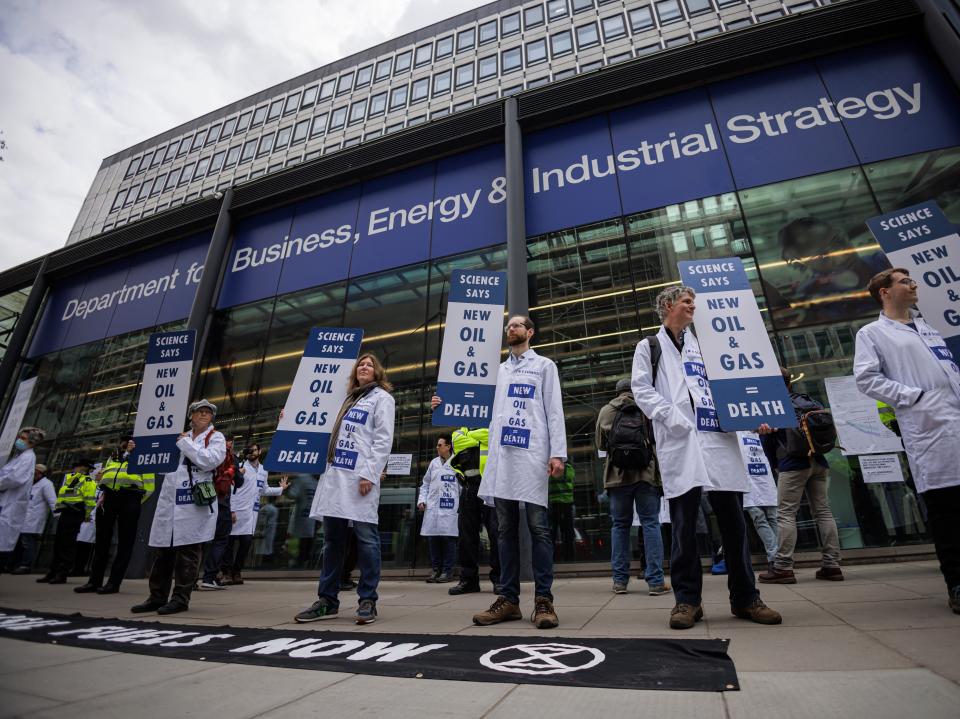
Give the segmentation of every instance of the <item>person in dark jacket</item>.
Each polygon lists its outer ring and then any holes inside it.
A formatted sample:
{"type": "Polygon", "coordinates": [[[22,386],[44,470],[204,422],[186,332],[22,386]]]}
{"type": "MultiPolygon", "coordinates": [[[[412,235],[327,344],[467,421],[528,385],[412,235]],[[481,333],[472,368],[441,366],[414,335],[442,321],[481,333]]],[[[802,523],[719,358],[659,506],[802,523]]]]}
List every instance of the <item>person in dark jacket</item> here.
{"type": "Polygon", "coordinates": [[[243,475],[236,471],[236,461],[233,454],[233,435],[228,433],[226,437],[226,458],[214,471],[214,484],[217,494],[218,514],[214,538],[205,546],[204,573],[198,588],[202,591],[226,589],[226,585],[218,578],[219,570],[229,542],[232,528],[237,519],[236,513],[231,510],[231,496],[234,486],[240,487],[243,483],[243,475]]]}

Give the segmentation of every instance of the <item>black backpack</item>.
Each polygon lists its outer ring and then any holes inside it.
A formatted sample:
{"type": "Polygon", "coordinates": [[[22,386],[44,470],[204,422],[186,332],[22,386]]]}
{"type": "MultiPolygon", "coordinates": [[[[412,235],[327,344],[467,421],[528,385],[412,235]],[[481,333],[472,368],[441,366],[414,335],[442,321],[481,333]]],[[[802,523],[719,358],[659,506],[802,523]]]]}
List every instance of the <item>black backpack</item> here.
{"type": "Polygon", "coordinates": [[[635,403],[629,402],[616,411],[608,438],[608,456],[612,465],[623,470],[642,470],[647,468],[654,456],[651,422],[635,403]]]}
{"type": "Polygon", "coordinates": [[[785,429],[778,455],[800,458],[808,458],[817,454],[825,454],[837,447],[837,433],[831,412],[824,408],[822,404],[805,394],[791,392],[791,399],[798,421],[798,429],[785,429]]]}

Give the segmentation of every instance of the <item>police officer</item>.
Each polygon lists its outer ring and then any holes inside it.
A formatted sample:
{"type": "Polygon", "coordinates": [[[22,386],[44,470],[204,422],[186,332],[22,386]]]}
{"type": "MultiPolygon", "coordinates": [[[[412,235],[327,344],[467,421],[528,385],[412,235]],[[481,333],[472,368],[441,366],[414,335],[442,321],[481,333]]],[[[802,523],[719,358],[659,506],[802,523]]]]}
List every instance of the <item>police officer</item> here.
{"type": "Polygon", "coordinates": [[[155,478],[153,474],[138,475],[128,472],[128,460],[135,446],[132,436],[122,436],[117,448],[103,466],[98,476],[101,494],[97,511],[94,556],[88,581],[84,584],[73,589],[78,593],[112,594],[118,592],[125,575],[132,553],[142,505],[153,492],[155,478]],[[115,525],[117,529],[116,553],[107,583],[103,583],[109,558],[115,525]]]}
{"type": "Polygon", "coordinates": [[[53,558],[48,573],[36,582],[53,584],[64,584],[72,566],[76,549],[77,536],[82,524],[95,509],[96,482],[89,474],[94,463],[90,460],[83,459],[76,462],[73,473],[66,475],[58,491],[56,509],[59,513],[55,538],[53,558]]]}

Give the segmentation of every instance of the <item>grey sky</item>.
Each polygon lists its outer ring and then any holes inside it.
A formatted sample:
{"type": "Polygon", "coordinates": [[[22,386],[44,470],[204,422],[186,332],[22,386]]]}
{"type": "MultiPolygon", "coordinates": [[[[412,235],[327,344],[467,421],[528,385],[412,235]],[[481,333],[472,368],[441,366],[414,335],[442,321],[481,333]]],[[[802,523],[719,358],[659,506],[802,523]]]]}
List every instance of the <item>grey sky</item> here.
{"type": "Polygon", "coordinates": [[[102,158],[218,107],[372,45],[486,3],[479,0],[211,0],[190,3],[183,0],[82,0],[0,0],[0,130],[7,145],[0,168],[0,271],[63,246],[102,158]]]}

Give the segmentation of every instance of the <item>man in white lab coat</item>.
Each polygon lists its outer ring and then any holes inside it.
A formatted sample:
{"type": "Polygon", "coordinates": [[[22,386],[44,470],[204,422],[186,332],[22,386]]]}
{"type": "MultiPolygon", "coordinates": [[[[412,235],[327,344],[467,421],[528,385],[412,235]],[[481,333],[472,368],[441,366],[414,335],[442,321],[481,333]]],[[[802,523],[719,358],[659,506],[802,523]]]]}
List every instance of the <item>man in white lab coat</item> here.
{"type": "MultiPolygon", "coordinates": [[[[688,629],[702,618],[702,571],[696,539],[696,522],[702,491],[708,491],[710,503],[719,522],[727,564],[731,611],[735,616],[763,624],[780,624],[781,616],[761,601],[753,573],[743,511],[743,495],[752,489],[740,451],[738,435],[720,430],[699,345],[690,329],[695,311],[695,290],[685,286],[670,286],[657,295],[656,309],[663,323],[655,338],[646,338],[637,345],[633,363],[631,385],[637,405],[652,420],[665,499],[669,500],[672,528],[671,577],[676,603],[670,618],[671,629],[688,629]]],[[[765,424],[758,431],[770,432],[765,424]]]]}
{"type": "Polygon", "coordinates": [[[36,458],[33,447],[45,439],[45,433],[42,429],[34,427],[25,427],[20,430],[14,444],[13,457],[0,468],[0,568],[5,567],[10,560],[26,518],[29,501],[29,497],[35,474],[36,458]]]}
{"type": "Polygon", "coordinates": [[[189,406],[190,429],[180,434],[176,444],[181,453],[180,463],[176,470],[164,477],[159,493],[149,539],[149,546],[157,549],[149,580],[150,596],[146,601],[131,608],[134,613],[156,612],[165,615],[186,611],[198,573],[202,544],[213,539],[217,518],[217,502],[200,505],[195,500],[195,485],[213,482],[213,472],[225,459],[227,450],[224,435],[213,427],[212,422],[217,410],[215,405],[204,399],[193,403],[189,406]]]}
{"type": "Polygon", "coordinates": [[[418,496],[418,510],[424,513],[420,533],[427,540],[433,573],[425,580],[429,583],[446,583],[453,580],[453,568],[456,557],[458,530],[458,510],[460,489],[455,470],[447,464],[453,450],[452,439],[448,433],[438,436],[436,448],[438,456],[431,461],[424,476],[418,496]]]}
{"type": "Polygon", "coordinates": [[[42,464],[37,464],[34,473],[34,483],[30,490],[27,514],[21,531],[20,540],[22,551],[17,568],[13,570],[12,574],[28,574],[31,570],[37,555],[48,518],[55,508],[57,499],[57,493],[51,480],[46,477],[47,467],[42,464]]]}
{"type": "Polygon", "coordinates": [[[883,307],[879,319],[858,330],[853,371],[858,386],[864,394],[894,407],[917,491],[923,497],[940,567],[948,588],[948,602],[954,613],[960,614],[960,458],[957,434],[960,423],[960,372],[942,337],[912,309],[917,301],[917,284],[902,267],[877,273],[868,285],[870,295],[883,307]]]}
{"type": "Polygon", "coordinates": [[[519,532],[520,502],[524,503],[527,523],[531,533],[535,599],[531,620],[537,628],[552,628],[558,625],[552,593],[554,547],[548,508],[549,476],[559,476],[564,470],[567,450],[560,384],[556,364],[529,348],[535,327],[528,316],[511,316],[505,328],[509,352],[507,360],[500,365],[490,428],[488,459],[477,494],[489,504],[492,499],[497,512],[499,526],[500,594],[489,609],[474,616],[474,624],[485,625],[522,618],[519,602],[520,582],[519,532]]]}

